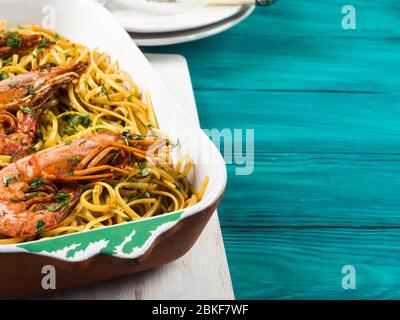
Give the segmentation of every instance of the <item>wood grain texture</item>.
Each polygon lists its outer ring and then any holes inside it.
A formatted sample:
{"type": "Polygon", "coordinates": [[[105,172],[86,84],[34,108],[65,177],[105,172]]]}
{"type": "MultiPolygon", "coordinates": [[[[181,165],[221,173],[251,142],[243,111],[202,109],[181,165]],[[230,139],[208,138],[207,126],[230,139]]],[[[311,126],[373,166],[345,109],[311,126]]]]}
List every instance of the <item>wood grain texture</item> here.
{"type": "Polygon", "coordinates": [[[203,128],[255,128],[255,170],[252,176],[235,176],[235,165],[228,165],[228,188],[219,210],[222,228],[236,297],[280,299],[301,298],[399,298],[400,201],[398,195],[400,188],[400,140],[399,69],[400,3],[395,0],[370,1],[356,0],[349,3],[338,0],[280,0],[271,7],[259,8],[245,21],[236,27],[217,36],[195,42],[167,47],[145,48],[149,52],[171,52],[183,54],[188,60],[203,128]],[[357,290],[341,289],[341,267],[347,264],[355,265],[357,272],[357,290]],[[343,30],[341,26],[341,8],[348,3],[357,10],[357,30],[343,30]]]}

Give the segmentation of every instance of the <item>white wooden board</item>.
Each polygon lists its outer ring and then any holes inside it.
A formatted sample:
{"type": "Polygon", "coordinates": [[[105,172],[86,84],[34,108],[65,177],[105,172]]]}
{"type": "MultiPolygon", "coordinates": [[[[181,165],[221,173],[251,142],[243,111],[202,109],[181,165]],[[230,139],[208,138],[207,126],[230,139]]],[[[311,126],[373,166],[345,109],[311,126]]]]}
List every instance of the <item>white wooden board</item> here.
{"type": "MultiPolygon", "coordinates": [[[[158,269],[111,280],[104,282],[56,292],[50,292],[39,299],[169,299],[234,299],[234,296],[217,213],[215,212],[196,244],[185,256],[173,262],[158,269]]],[[[185,58],[179,55],[149,54],[147,57],[161,78],[187,112],[198,123],[198,117],[189,72],[185,58]]]]}

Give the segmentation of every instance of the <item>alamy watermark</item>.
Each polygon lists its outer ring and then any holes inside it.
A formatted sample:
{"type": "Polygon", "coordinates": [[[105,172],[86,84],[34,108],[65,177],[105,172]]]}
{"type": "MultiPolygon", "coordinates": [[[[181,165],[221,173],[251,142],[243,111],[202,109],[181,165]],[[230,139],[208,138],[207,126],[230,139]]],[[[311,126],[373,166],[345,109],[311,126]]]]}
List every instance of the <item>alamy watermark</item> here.
{"type": "Polygon", "coordinates": [[[42,268],[41,273],[44,274],[43,279],[42,277],[41,285],[44,290],[55,290],[56,288],[56,270],[54,266],[50,265],[44,265],[42,268]]]}
{"type": "Polygon", "coordinates": [[[344,16],[342,17],[341,24],[343,29],[345,30],[349,30],[349,29],[353,30],[356,29],[356,9],[354,6],[350,5],[346,5],[344,6],[343,6],[341,11],[344,16]]]}
{"type": "Polygon", "coordinates": [[[341,282],[342,289],[347,290],[352,289],[356,289],[356,270],[354,266],[352,265],[346,265],[342,267],[341,273],[344,275],[341,282]]]}

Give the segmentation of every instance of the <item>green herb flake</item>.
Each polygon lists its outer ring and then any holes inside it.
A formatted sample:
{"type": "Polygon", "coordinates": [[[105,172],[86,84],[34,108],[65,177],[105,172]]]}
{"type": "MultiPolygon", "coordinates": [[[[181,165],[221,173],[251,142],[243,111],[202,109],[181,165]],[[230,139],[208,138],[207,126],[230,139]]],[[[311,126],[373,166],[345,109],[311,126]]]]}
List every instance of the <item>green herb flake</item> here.
{"type": "Polygon", "coordinates": [[[70,140],[65,140],[64,143],[66,146],[71,145],[72,141],[70,140]]]}
{"type": "Polygon", "coordinates": [[[87,140],[84,140],[80,142],[79,145],[80,146],[82,146],[86,144],[87,142],[87,140]]]}
{"type": "Polygon", "coordinates": [[[42,49],[37,48],[36,51],[36,55],[40,55],[44,54],[44,50],[42,49]]]}
{"type": "Polygon", "coordinates": [[[20,107],[20,110],[24,112],[25,113],[32,115],[35,115],[35,113],[31,108],[27,107],[20,107]]]}
{"type": "Polygon", "coordinates": [[[46,206],[47,210],[54,212],[58,211],[62,208],[67,206],[68,205],[70,201],[70,197],[69,195],[64,193],[65,192],[58,192],[56,195],[55,199],[54,199],[56,203],[57,204],[53,205],[46,206]]]}
{"type": "Polygon", "coordinates": [[[6,41],[6,46],[11,47],[20,47],[22,44],[21,38],[20,38],[19,34],[12,32],[8,32],[5,34],[9,37],[8,38],[6,41]]]}
{"type": "Polygon", "coordinates": [[[76,114],[69,118],[68,120],[68,124],[70,127],[74,127],[79,125],[80,124],[86,128],[90,125],[89,113],[87,112],[85,112],[81,114],[76,114]]]}
{"type": "Polygon", "coordinates": [[[36,179],[33,179],[30,185],[30,190],[35,190],[39,188],[44,184],[43,180],[39,178],[34,178],[36,179]]]}
{"type": "Polygon", "coordinates": [[[106,96],[108,100],[110,100],[109,95],[109,93],[105,85],[103,83],[101,86],[101,92],[103,92],[106,96]]]}
{"type": "Polygon", "coordinates": [[[69,127],[68,127],[64,129],[63,128],[63,133],[68,134],[73,134],[77,132],[77,130],[73,128],[69,127]]]}
{"type": "Polygon", "coordinates": [[[149,192],[144,192],[143,194],[143,198],[150,198],[151,196],[149,192]]]}
{"type": "Polygon", "coordinates": [[[40,43],[39,47],[42,48],[46,47],[48,43],[48,39],[45,37],[43,37],[40,43]]]}
{"type": "Polygon", "coordinates": [[[27,86],[27,90],[30,95],[35,96],[36,94],[36,92],[35,92],[32,84],[30,84],[27,86]]]}
{"type": "Polygon", "coordinates": [[[4,72],[0,72],[0,81],[6,79],[7,78],[7,74],[4,72]]]}
{"type": "Polygon", "coordinates": [[[139,168],[141,172],[141,175],[144,177],[149,175],[149,173],[146,162],[145,161],[141,161],[140,163],[139,161],[139,168]]]}
{"type": "Polygon", "coordinates": [[[41,236],[43,233],[45,229],[44,226],[45,228],[45,222],[41,220],[38,220],[36,228],[36,236],[41,236]]]}
{"type": "Polygon", "coordinates": [[[5,180],[5,186],[8,187],[9,187],[9,185],[12,179],[16,178],[15,177],[14,175],[8,175],[5,180]]]}

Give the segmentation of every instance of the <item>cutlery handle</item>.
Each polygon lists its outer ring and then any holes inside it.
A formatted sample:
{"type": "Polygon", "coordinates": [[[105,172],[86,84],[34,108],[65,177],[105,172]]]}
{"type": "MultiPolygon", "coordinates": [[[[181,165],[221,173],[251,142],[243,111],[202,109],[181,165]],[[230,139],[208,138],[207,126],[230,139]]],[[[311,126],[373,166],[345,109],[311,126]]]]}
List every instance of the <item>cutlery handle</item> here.
{"type": "Polygon", "coordinates": [[[255,0],[255,4],[259,6],[267,6],[272,4],[278,0],[255,0]]]}
{"type": "Polygon", "coordinates": [[[275,0],[206,0],[207,3],[211,5],[238,5],[251,4],[259,6],[267,6],[277,1],[275,0]]]}

